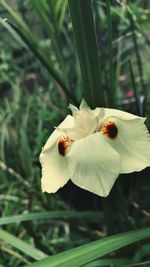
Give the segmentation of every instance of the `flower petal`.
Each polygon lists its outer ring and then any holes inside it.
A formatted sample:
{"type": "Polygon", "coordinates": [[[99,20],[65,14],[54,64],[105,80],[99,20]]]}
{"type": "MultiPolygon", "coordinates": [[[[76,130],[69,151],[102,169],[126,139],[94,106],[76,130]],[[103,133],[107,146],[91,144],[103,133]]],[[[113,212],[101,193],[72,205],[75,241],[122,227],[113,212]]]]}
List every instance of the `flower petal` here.
{"type": "MultiPolygon", "coordinates": [[[[41,179],[42,187],[42,191],[44,192],[53,193],[57,191],[60,187],[62,187],[66,184],[69,179],[69,173],[67,163],[66,156],[61,156],[58,151],[58,145],[59,139],[62,134],[62,133],[57,130],[55,130],[49,138],[44,147],[40,155],[40,160],[42,167],[42,181],[41,179]]],[[[59,125],[59,128],[63,127],[64,128],[73,126],[74,121],[72,117],[71,116],[67,116],[65,120],[59,125]]]]}
{"type": "Polygon", "coordinates": [[[66,184],[69,179],[69,174],[66,157],[61,156],[58,151],[58,142],[56,141],[51,148],[48,149],[42,152],[40,156],[40,160],[42,167],[42,181],[41,179],[42,186],[42,190],[43,192],[54,193],[61,187],[62,187],[66,184]]]}
{"type": "Polygon", "coordinates": [[[113,185],[119,174],[120,170],[120,158],[118,154],[107,142],[104,137],[101,133],[96,133],[92,135],[74,142],[72,146],[67,155],[68,163],[68,168],[69,166],[71,180],[77,185],[82,188],[98,195],[106,197],[109,193],[113,185]]]}
{"type": "Polygon", "coordinates": [[[112,119],[115,123],[118,129],[118,134],[116,138],[112,139],[107,136],[105,136],[105,137],[111,146],[119,153],[121,162],[121,173],[128,173],[136,171],[139,171],[149,166],[150,166],[150,136],[146,127],[142,119],[137,117],[131,120],[126,120],[116,119],[116,116],[113,120],[113,117],[112,119]]]}
{"type": "MultiPolygon", "coordinates": [[[[115,109],[107,108],[105,108],[105,119],[109,117],[115,116],[121,119],[130,120],[137,118],[139,118],[144,121],[145,119],[144,117],[140,117],[127,112],[115,109]]],[[[95,111],[95,115],[98,115],[100,111],[103,108],[96,108],[95,111]]]]}
{"type": "MultiPolygon", "coordinates": [[[[70,129],[69,129],[66,131],[69,137],[75,140],[86,137],[87,136],[92,134],[96,131],[98,123],[97,118],[98,117],[94,115],[96,114],[90,108],[87,104],[85,100],[83,99],[81,102],[80,107],[79,109],[74,106],[71,103],[69,106],[73,114],[74,121],[75,125],[74,128],[70,129]]],[[[98,116],[99,118],[99,114],[98,112],[98,116]]]]}
{"type": "Polygon", "coordinates": [[[82,99],[82,100],[80,104],[80,110],[84,110],[82,109],[87,110],[91,110],[88,105],[86,101],[84,100],[86,99],[82,99]]]}
{"type": "Polygon", "coordinates": [[[50,148],[62,134],[63,133],[65,133],[65,129],[71,128],[74,127],[74,120],[72,116],[70,115],[68,115],[56,129],[57,130],[54,130],[52,134],[51,134],[44,147],[43,146],[43,151],[50,148]]]}

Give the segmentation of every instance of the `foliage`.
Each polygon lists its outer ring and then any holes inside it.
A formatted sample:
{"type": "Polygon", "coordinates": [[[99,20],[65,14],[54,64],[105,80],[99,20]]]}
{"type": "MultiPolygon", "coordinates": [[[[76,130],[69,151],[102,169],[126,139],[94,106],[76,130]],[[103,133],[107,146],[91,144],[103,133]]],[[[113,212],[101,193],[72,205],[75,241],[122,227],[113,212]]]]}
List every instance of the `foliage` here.
{"type": "MultiPolygon", "coordinates": [[[[149,205],[149,169],[128,175],[121,175],[107,199],[102,199],[77,188],[71,183],[54,195],[42,194],[40,186],[40,175],[39,154],[44,143],[53,129],[66,115],[68,102],[79,103],[83,95],[92,107],[99,105],[120,108],[135,114],[148,116],[147,125],[149,125],[149,87],[150,81],[149,54],[150,48],[149,33],[150,29],[149,20],[150,16],[149,7],[149,1],[116,1],[50,0],[20,0],[10,1],[0,0],[1,23],[0,58],[0,173],[1,180],[0,191],[0,211],[1,215],[0,224],[2,228],[0,232],[0,266],[6,266],[17,267],[29,264],[48,256],[53,255],[50,259],[52,266],[73,266],[135,266],[134,264],[140,263],[144,266],[150,262],[150,245],[149,240],[139,241],[149,237],[149,222],[150,218],[149,205]],[[105,237],[110,234],[116,234],[122,232],[121,236],[105,237]],[[133,244],[120,250],[118,249],[128,244],[133,244]],[[134,230],[127,234],[127,230],[134,230]],[[69,265],[65,264],[69,258],[69,265]],[[81,255],[85,248],[86,253],[81,255]]],[[[43,266],[39,264],[35,262],[32,266],[43,266]]]]}

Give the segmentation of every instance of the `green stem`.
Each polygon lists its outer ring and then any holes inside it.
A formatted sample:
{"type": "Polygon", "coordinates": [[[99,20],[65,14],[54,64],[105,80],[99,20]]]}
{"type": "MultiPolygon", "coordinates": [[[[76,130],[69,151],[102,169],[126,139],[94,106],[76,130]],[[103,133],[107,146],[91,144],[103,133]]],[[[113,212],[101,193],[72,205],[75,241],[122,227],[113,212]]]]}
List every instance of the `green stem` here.
{"type": "Polygon", "coordinates": [[[51,67],[48,61],[45,56],[41,54],[37,47],[35,47],[33,43],[28,39],[21,29],[14,24],[8,20],[7,21],[7,22],[15,31],[36,56],[43,65],[58,84],[59,85],[60,85],[69,99],[73,101],[73,103],[77,104],[77,102],[73,95],[69,90],[62,79],[51,67]]]}
{"type": "Polygon", "coordinates": [[[105,106],[104,94],[102,89],[102,85],[100,67],[98,53],[96,36],[93,16],[93,12],[91,0],[68,0],[70,12],[72,20],[74,35],[78,54],[80,66],[83,85],[83,94],[89,105],[93,108],[97,106],[105,106]]]}
{"type": "MultiPolygon", "coordinates": [[[[139,51],[139,49],[137,39],[136,30],[133,16],[132,12],[128,7],[127,12],[128,10],[128,16],[130,21],[130,25],[132,33],[132,38],[135,49],[135,54],[137,62],[138,69],[140,78],[141,88],[143,90],[141,90],[145,97],[144,106],[145,108],[146,106],[146,101],[147,95],[146,88],[144,80],[143,70],[141,58],[139,51]]],[[[144,112],[145,114],[145,109],[144,112]]]]}
{"type": "Polygon", "coordinates": [[[55,14],[54,11],[54,3],[50,1],[48,1],[48,4],[51,12],[53,29],[53,37],[54,45],[56,53],[56,57],[57,56],[61,71],[61,72],[63,71],[65,83],[67,84],[68,87],[68,81],[67,77],[66,68],[62,52],[63,52],[62,50],[61,43],[61,39],[59,33],[58,27],[55,14]]]}
{"type": "Polygon", "coordinates": [[[108,50],[109,68],[109,79],[108,94],[108,102],[109,106],[114,107],[115,107],[116,94],[115,81],[114,69],[113,58],[113,54],[112,37],[112,26],[111,13],[110,0],[106,0],[107,12],[107,20],[108,38],[108,50]]]}
{"type": "Polygon", "coordinates": [[[139,99],[138,95],[137,88],[135,80],[132,66],[131,61],[131,60],[128,61],[130,73],[132,85],[135,99],[136,103],[137,113],[139,115],[141,115],[140,112],[141,114],[140,110],[140,106],[139,99]]]}

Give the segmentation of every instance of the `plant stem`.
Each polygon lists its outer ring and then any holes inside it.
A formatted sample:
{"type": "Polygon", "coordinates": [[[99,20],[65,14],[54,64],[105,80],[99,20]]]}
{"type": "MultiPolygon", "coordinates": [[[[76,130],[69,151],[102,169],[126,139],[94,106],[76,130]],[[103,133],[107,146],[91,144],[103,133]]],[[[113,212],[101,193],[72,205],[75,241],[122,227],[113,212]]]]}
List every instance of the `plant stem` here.
{"type": "Polygon", "coordinates": [[[113,54],[112,37],[112,26],[111,13],[110,0],[106,0],[107,12],[107,20],[108,38],[108,51],[109,69],[109,79],[108,94],[108,103],[110,107],[115,107],[116,94],[115,81],[114,69],[113,58],[113,54]]]}

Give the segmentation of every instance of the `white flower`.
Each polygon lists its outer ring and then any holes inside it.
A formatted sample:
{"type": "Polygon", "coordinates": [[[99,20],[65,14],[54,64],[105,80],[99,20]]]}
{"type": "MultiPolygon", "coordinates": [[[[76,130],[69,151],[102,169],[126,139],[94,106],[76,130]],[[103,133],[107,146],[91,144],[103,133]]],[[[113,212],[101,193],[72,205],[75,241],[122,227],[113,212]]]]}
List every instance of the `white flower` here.
{"type": "Polygon", "coordinates": [[[62,123],[53,132],[46,143],[40,155],[40,160],[42,167],[42,191],[44,192],[53,193],[66,184],[69,179],[75,184],[82,188],[101,196],[106,197],[109,193],[115,181],[120,173],[129,173],[135,171],[139,171],[149,166],[150,166],[150,137],[147,129],[144,123],[145,119],[119,110],[105,108],[96,108],[94,111],[89,108],[83,99],[79,109],[72,105],[69,105],[73,115],[68,115],[62,123]]]}

